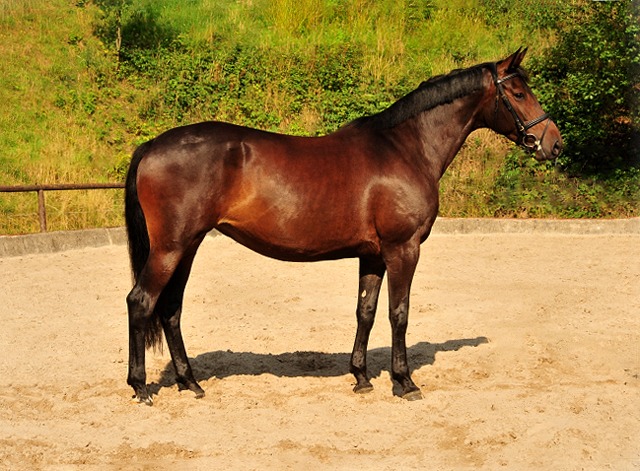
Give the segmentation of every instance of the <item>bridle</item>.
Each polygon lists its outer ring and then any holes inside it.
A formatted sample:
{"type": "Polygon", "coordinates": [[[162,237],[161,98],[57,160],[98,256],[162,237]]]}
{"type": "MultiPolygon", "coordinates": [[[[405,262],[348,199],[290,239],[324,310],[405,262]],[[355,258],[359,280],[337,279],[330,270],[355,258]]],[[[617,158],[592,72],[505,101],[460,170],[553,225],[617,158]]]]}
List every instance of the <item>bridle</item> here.
{"type": "Polygon", "coordinates": [[[530,121],[523,123],[511,103],[503,88],[502,83],[511,79],[521,76],[519,72],[515,72],[498,80],[497,63],[492,63],[490,68],[496,89],[495,112],[494,123],[497,123],[499,102],[499,98],[501,98],[507,109],[513,117],[515,122],[518,134],[518,139],[516,143],[525,147],[528,152],[533,153],[540,150],[546,155],[543,150],[541,144],[551,121],[552,121],[548,112],[530,121]],[[532,127],[544,121],[548,120],[540,140],[533,134],[526,132],[532,127]]]}

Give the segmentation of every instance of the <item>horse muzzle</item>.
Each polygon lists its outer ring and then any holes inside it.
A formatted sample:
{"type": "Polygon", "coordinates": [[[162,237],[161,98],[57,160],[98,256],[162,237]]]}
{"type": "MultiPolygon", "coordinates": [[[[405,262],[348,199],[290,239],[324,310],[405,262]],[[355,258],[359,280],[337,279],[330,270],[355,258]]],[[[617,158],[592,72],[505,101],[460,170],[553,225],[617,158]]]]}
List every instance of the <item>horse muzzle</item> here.
{"type": "Polygon", "coordinates": [[[561,154],[563,147],[563,140],[557,127],[549,117],[539,139],[534,133],[526,133],[522,139],[521,144],[537,161],[554,160],[561,154]]]}

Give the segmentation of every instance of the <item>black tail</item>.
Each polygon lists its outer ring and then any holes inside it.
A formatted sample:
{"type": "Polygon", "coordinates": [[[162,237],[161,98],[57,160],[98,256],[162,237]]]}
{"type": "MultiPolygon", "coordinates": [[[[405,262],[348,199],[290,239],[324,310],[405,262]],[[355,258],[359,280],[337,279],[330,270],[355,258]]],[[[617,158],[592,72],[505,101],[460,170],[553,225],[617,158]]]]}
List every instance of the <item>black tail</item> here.
{"type": "MultiPolygon", "coordinates": [[[[150,244],[145,217],[138,198],[137,187],[137,174],[139,163],[152,145],[153,139],[139,146],[133,154],[126,180],[125,191],[125,218],[127,230],[129,252],[134,284],[138,281],[139,276],[147,261],[150,251],[150,244]]],[[[159,317],[155,311],[147,324],[145,335],[145,343],[147,347],[155,347],[161,345],[162,328],[159,317]]]]}

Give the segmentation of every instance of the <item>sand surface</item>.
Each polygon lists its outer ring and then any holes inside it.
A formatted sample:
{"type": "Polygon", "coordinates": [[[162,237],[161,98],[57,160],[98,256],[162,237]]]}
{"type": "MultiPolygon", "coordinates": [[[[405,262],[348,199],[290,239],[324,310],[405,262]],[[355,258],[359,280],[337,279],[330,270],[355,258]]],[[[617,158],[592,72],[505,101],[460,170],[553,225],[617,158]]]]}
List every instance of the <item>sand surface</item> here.
{"type": "Polygon", "coordinates": [[[192,393],[177,390],[168,351],[147,354],[148,379],[155,394],[153,407],[130,404],[132,391],[126,384],[128,348],[125,297],[131,284],[125,247],[93,248],[53,254],[0,259],[0,469],[18,470],[447,470],[472,469],[553,470],[640,470],[640,236],[502,235],[433,235],[424,245],[413,286],[407,342],[414,381],[423,389],[424,401],[408,402],[395,396],[389,373],[390,341],[385,282],[369,347],[369,365],[375,390],[369,395],[354,395],[348,361],[355,334],[357,260],[302,264],[284,263],[261,257],[223,237],[206,238],[198,255],[186,293],[183,326],[186,346],[206,398],[195,400],[192,393]]]}

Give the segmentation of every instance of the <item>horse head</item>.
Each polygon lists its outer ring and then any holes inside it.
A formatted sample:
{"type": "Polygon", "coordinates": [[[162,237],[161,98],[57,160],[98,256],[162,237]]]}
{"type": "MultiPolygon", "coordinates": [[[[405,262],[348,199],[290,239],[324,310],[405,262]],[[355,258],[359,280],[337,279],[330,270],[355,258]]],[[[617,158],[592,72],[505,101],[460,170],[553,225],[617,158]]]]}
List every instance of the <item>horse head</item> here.
{"type": "Polygon", "coordinates": [[[562,150],[563,144],[559,129],[548,114],[544,111],[527,83],[527,73],[519,66],[528,51],[519,49],[514,54],[499,62],[490,64],[493,83],[492,88],[495,92],[495,99],[488,99],[485,111],[485,120],[490,128],[522,146],[539,161],[556,159],[562,150]]]}

